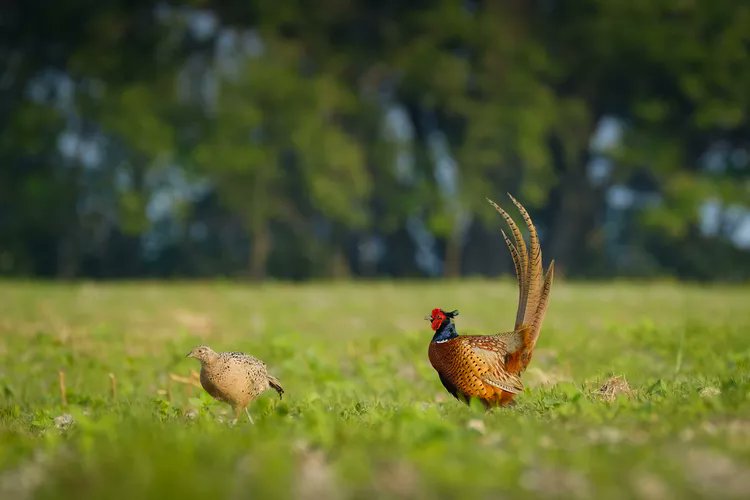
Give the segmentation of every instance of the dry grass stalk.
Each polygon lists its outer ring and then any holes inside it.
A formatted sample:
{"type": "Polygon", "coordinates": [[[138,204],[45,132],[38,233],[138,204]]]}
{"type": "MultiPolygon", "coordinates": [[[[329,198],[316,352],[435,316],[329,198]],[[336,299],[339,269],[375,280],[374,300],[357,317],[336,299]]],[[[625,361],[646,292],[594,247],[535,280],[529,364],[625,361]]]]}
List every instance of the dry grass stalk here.
{"type": "Polygon", "coordinates": [[[59,385],[60,395],[61,399],[61,403],[64,407],[68,405],[66,392],[65,373],[61,369],[58,373],[59,385]]]}
{"type": "Polygon", "coordinates": [[[607,401],[614,401],[619,394],[624,394],[629,397],[633,392],[624,376],[613,376],[606,380],[604,384],[596,391],[594,391],[594,394],[607,401]]]}
{"type": "Polygon", "coordinates": [[[108,375],[110,383],[110,393],[112,401],[116,400],[117,394],[117,383],[115,375],[113,373],[109,373],[108,375]]]}
{"type": "Polygon", "coordinates": [[[170,380],[180,383],[188,385],[194,387],[201,388],[201,386],[198,372],[192,370],[189,377],[185,377],[177,374],[171,373],[169,375],[170,380]]]}

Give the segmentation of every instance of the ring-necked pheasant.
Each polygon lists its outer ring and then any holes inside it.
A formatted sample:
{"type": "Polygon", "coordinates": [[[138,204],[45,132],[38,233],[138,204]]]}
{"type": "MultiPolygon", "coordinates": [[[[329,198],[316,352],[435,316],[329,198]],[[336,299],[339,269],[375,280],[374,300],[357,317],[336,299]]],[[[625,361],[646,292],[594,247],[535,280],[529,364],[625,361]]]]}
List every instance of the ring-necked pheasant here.
{"type": "Polygon", "coordinates": [[[213,398],[230,404],[235,412],[235,423],[243,409],[252,424],[253,420],[247,409],[248,404],[266,390],[272,388],[277,391],[281,399],[284,390],[278,379],[268,373],[265,363],[253,356],[238,352],[227,352],[217,353],[207,346],[203,345],[194,348],[187,356],[197,359],[201,362],[200,381],[202,386],[213,398]]]}
{"type": "Polygon", "coordinates": [[[553,277],[554,260],[543,277],[542,255],[537,232],[525,208],[509,194],[510,199],[518,209],[528,229],[530,242],[528,250],[520,230],[508,213],[492,201],[487,199],[505,220],[511,231],[514,242],[501,230],[503,237],[512,257],[519,286],[519,298],[514,331],[478,336],[459,336],[452,319],[459,314],[457,310],[448,312],[436,307],[427,318],[435,332],[428,350],[429,359],[445,388],[458,399],[468,403],[470,398],[478,398],[488,407],[508,404],[523,388],[520,376],[529,363],[540,332],[547,306],[553,277]]]}

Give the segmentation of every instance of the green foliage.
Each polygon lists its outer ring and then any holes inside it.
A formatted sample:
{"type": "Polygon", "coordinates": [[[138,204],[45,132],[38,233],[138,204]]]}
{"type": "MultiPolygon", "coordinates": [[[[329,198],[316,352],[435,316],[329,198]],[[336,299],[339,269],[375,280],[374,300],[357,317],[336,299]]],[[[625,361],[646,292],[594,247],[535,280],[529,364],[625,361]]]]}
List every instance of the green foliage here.
{"type": "Polygon", "coordinates": [[[518,291],[511,282],[468,281],[444,286],[421,283],[395,283],[242,286],[224,283],[180,284],[64,285],[11,282],[0,284],[0,302],[5,305],[0,337],[0,497],[152,498],[179,495],[186,498],[242,496],[432,497],[545,496],[629,498],[668,493],[682,497],[741,497],[748,492],[750,355],[746,340],[750,319],[746,305],[747,287],[702,287],[666,284],[557,284],[533,362],[523,378],[527,388],[513,407],[485,412],[481,405],[464,406],[446,394],[425,356],[431,332],[421,316],[437,304],[462,306],[459,329],[466,334],[507,330],[518,291]],[[247,350],[265,360],[287,389],[283,401],[268,393],[250,406],[257,425],[230,425],[231,411],[199,389],[169,381],[169,373],[186,376],[198,366],[183,357],[193,345],[205,342],[220,350],[247,350]],[[632,391],[604,399],[597,392],[614,374],[625,377],[632,391]],[[68,407],[60,406],[57,371],[66,372],[68,407]],[[108,374],[115,374],[119,391],[112,399],[108,374]]]}
{"type": "Polygon", "coordinates": [[[297,187],[288,183],[302,182],[299,188],[308,194],[310,203],[325,216],[355,228],[366,222],[361,201],[369,192],[369,181],[362,150],[357,142],[342,129],[341,120],[351,113],[354,101],[348,90],[335,80],[326,76],[305,77],[297,68],[302,60],[299,50],[293,43],[278,42],[271,44],[267,55],[250,60],[239,79],[226,77],[223,82],[217,111],[209,126],[209,139],[198,146],[195,157],[203,172],[219,180],[219,193],[253,225],[265,225],[271,218],[278,219],[285,217],[285,205],[295,203],[289,196],[297,187]],[[291,168],[301,174],[295,179],[283,175],[291,168]]]}
{"type": "Polygon", "coordinates": [[[105,101],[101,114],[103,126],[122,139],[137,154],[150,158],[163,160],[171,154],[175,147],[174,140],[175,129],[173,125],[166,121],[167,101],[164,97],[170,95],[166,92],[161,92],[158,84],[143,82],[122,88],[115,87],[105,101]]]}
{"type": "MultiPolygon", "coordinates": [[[[41,13],[30,4],[15,2],[6,13],[9,36],[0,41],[0,52],[8,61],[0,117],[0,210],[13,212],[0,220],[0,236],[11,242],[0,251],[0,271],[76,275],[96,260],[111,276],[120,260],[101,249],[121,248],[122,241],[168,240],[159,258],[185,265],[209,254],[248,254],[240,259],[256,278],[275,268],[306,267],[301,277],[332,275],[349,250],[374,233],[389,241],[401,238],[411,217],[423,219],[438,239],[437,251],[459,271],[463,250],[474,250],[477,233],[496,232],[497,218],[483,200],[510,190],[530,208],[562,271],[578,274],[638,272],[638,265],[623,269],[611,255],[633,245],[651,261],[648,272],[673,272],[672,255],[685,254],[680,274],[704,278],[712,259],[702,258],[704,246],[715,246],[729,258],[746,256],[723,237],[696,238],[699,206],[710,196],[727,205],[747,200],[750,65],[747,60],[750,7],[733,2],[586,0],[519,5],[505,2],[347,2],[325,0],[314,8],[301,2],[172,2],[161,5],[73,1],[41,13]],[[206,182],[224,212],[217,216],[204,200],[175,203],[179,228],[167,230],[146,216],[153,191],[148,174],[169,167],[206,182]],[[615,224],[605,211],[607,189],[613,185],[636,185],[648,178],[648,192],[664,202],[615,224]],[[214,241],[194,242],[189,230],[210,221],[221,228],[242,226],[233,247],[206,250],[214,241]],[[623,139],[604,153],[590,150],[592,136],[605,117],[623,126],[623,139]],[[586,172],[593,154],[604,154],[612,163],[611,176],[593,185],[586,172]],[[440,186],[437,155],[456,161],[455,194],[440,186]],[[388,132],[387,114],[394,105],[405,111],[408,133],[388,132]],[[730,158],[709,174],[703,169],[707,152],[720,144],[730,158]],[[73,154],[62,152],[65,137],[86,140],[73,154]],[[91,142],[102,160],[94,166],[81,159],[91,142]],[[466,240],[460,237],[466,222],[476,220],[484,227],[471,226],[466,240]],[[445,137],[444,152],[435,153],[435,137],[445,137]],[[608,234],[620,224],[623,243],[608,234]],[[410,173],[395,173],[406,162],[410,173]]],[[[398,269],[414,269],[409,250],[397,249],[388,257],[398,269]]],[[[142,270],[148,258],[134,254],[132,270],[142,270]]],[[[220,261],[210,272],[237,272],[220,261]]]]}

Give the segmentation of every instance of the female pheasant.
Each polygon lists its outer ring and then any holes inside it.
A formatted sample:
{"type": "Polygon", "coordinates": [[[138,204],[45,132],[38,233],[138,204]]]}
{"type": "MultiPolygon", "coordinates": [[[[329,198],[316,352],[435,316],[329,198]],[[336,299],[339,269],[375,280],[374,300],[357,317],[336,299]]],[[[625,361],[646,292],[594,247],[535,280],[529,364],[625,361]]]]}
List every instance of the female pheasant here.
{"type": "Polygon", "coordinates": [[[436,307],[427,318],[435,332],[428,350],[429,359],[445,388],[458,399],[468,403],[470,398],[478,398],[488,407],[509,404],[523,388],[520,376],[529,363],[540,332],[548,303],[554,268],[554,260],[550,264],[546,274],[542,275],[542,255],[536,230],[526,210],[516,199],[509,195],[510,199],[518,209],[528,229],[530,242],[528,248],[518,227],[508,213],[492,201],[488,200],[506,221],[516,243],[511,242],[505,232],[501,231],[514,263],[519,289],[519,298],[514,331],[509,332],[478,336],[459,336],[452,319],[459,314],[457,310],[448,312],[436,307]]]}
{"type": "Polygon", "coordinates": [[[247,406],[264,391],[271,388],[275,390],[281,399],[284,390],[278,379],[268,373],[265,363],[250,355],[238,352],[227,352],[217,353],[207,346],[203,345],[194,348],[186,357],[198,359],[201,364],[200,379],[201,385],[213,398],[230,404],[235,412],[235,424],[243,408],[250,422],[254,423],[247,406]]]}

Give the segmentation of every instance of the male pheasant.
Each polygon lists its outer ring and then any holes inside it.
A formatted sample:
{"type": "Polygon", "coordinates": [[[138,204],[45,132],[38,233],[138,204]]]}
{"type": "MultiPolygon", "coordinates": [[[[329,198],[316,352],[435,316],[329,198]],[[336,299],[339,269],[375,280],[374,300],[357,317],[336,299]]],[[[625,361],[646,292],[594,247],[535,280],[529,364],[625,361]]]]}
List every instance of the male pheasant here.
{"type": "Polygon", "coordinates": [[[510,199],[518,209],[528,229],[530,242],[528,250],[520,230],[508,213],[492,201],[487,199],[505,220],[509,227],[515,243],[501,230],[503,237],[512,257],[519,287],[519,298],[514,331],[478,336],[459,336],[452,319],[459,314],[457,310],[448,312],[436,307],[427,318],[435,332],[428,350],[429,359],[445,388],[456,398],[468,403],[471,398],[477,398],[489,407],[509,404],[524,387],[519,377],[529,363],[540,332],[547,307],[553,278],[554,260],[543,277],[542,255],[537,232],[527,211],[516,199],[509,195],[510,199]]]}

